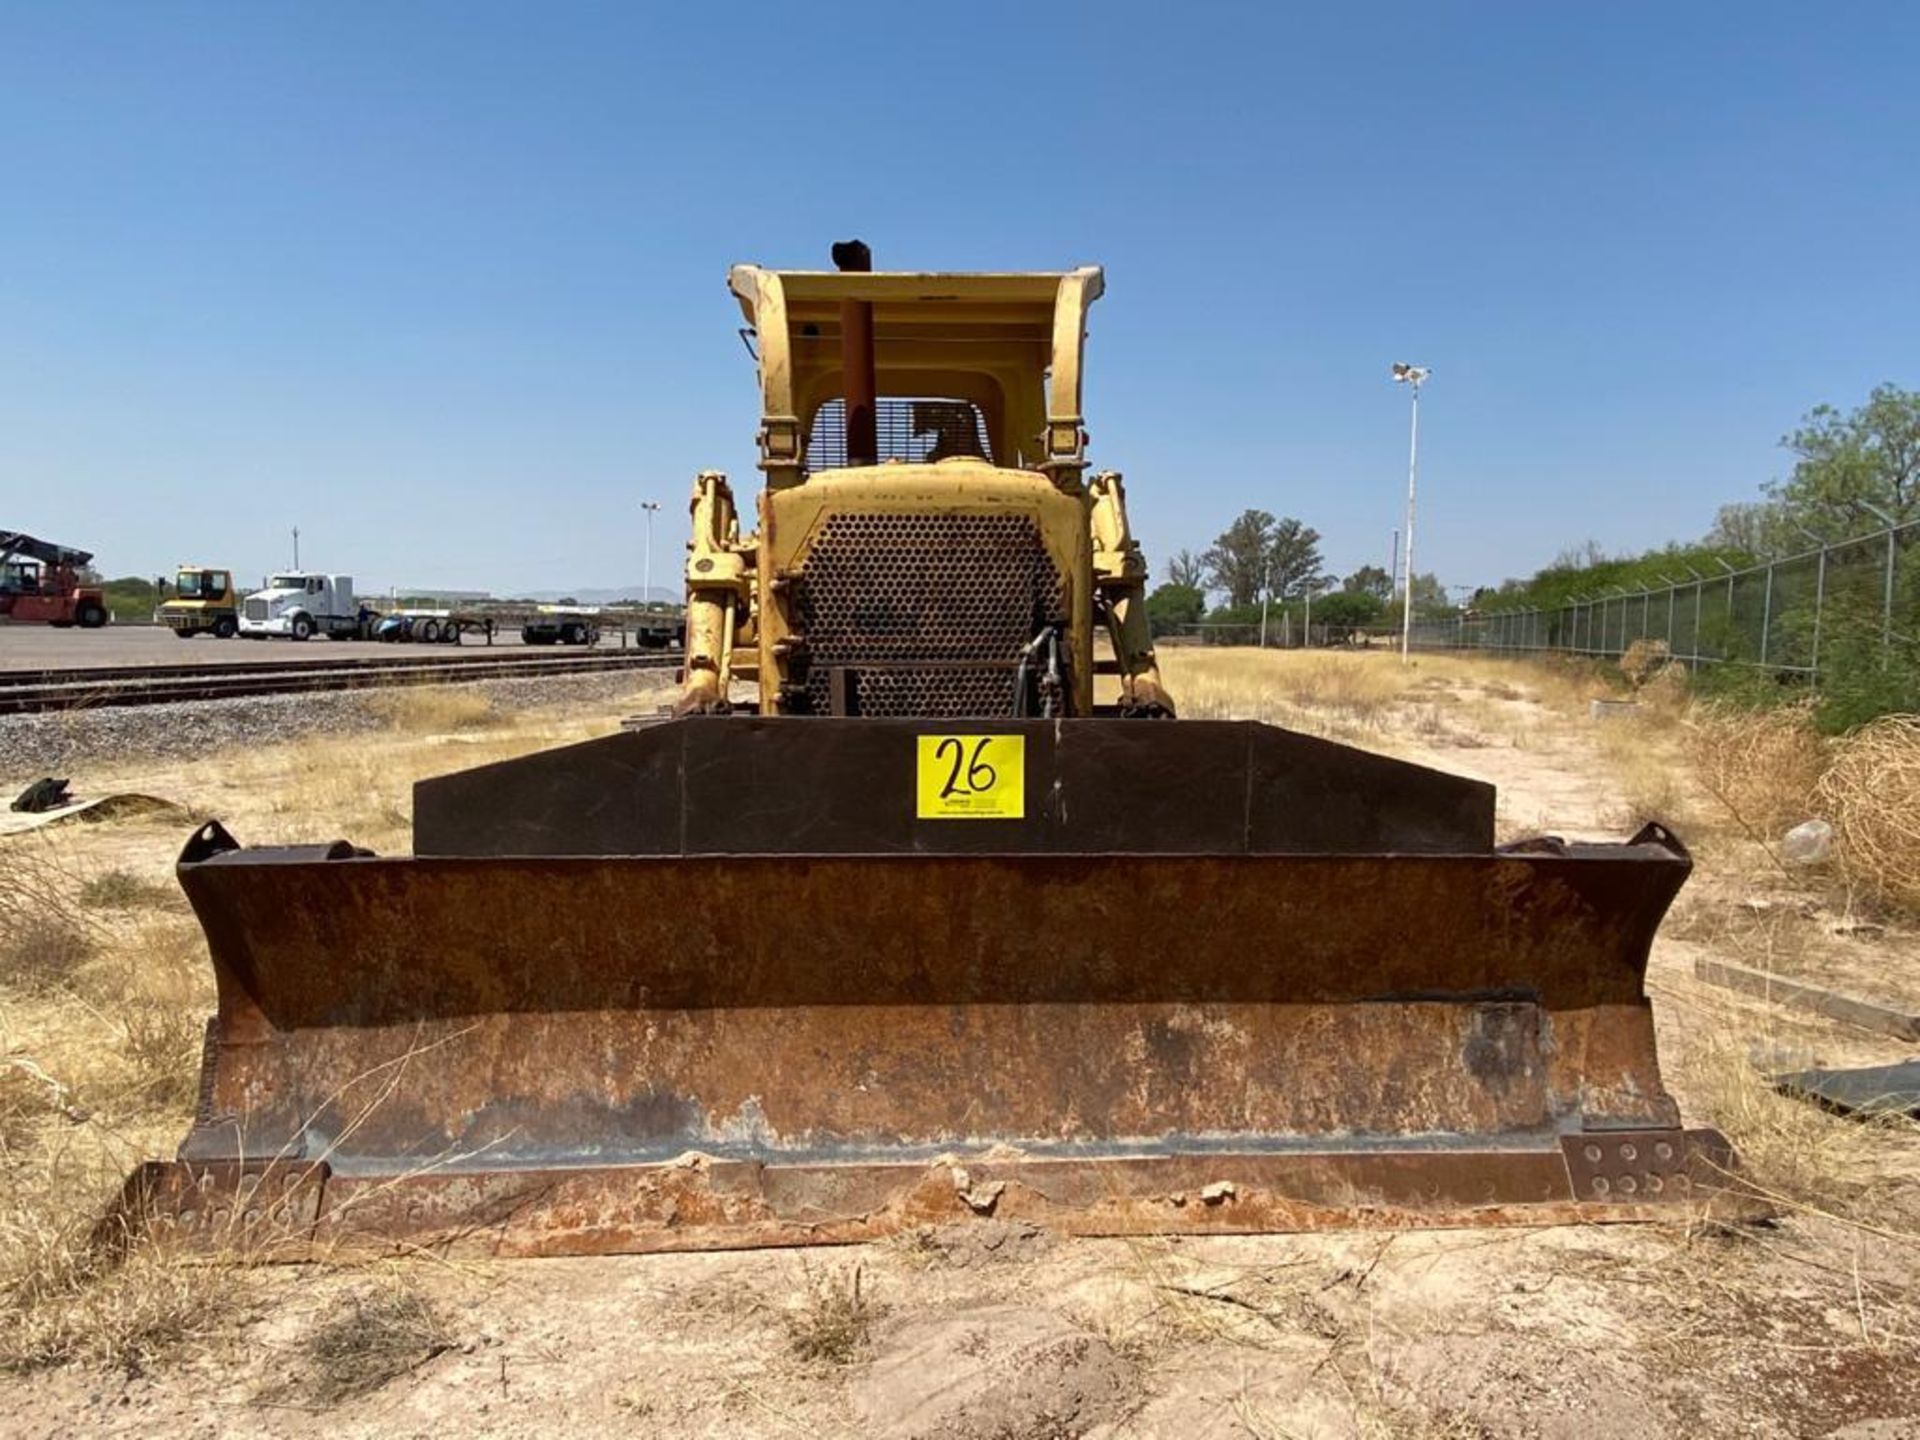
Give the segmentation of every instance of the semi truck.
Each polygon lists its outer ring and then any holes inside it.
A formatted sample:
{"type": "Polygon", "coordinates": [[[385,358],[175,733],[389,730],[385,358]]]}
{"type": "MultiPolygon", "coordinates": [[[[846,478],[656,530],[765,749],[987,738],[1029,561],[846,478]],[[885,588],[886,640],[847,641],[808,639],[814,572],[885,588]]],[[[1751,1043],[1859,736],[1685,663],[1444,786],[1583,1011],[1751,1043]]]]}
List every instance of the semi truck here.
{"type": "Polygon", "coordinates": [[[271,576],[262,589],[244,598],[238,621],[239,635],[252,639],[284,637],[303,642],[319,634],[335,640],[369,639],[379,615],[355,600],[352,577],[309,572],[285,572],[271,576]]]}

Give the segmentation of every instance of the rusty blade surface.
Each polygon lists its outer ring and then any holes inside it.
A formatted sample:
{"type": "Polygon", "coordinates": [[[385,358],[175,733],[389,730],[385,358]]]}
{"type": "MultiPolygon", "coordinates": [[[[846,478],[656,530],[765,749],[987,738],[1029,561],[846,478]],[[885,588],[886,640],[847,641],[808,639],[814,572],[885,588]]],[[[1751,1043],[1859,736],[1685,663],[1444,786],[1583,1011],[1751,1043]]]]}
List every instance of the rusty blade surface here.
{"type": "Polygon", "coordinates": [[[689,1152],[770,1171],[798,1164],[826,1176],[1008,1146],[1030,1163],[1145,1162],[1241,1157],[1251,1195],[1266,1168],[1335,1176],[1392,1209],[1572,1202],[1562,1137],[1602,1129],[1672,1130],[1677,1116],[1660,1083],[1641,981],[1649,940],[1686,867],[1660,846],[1565,854],[1451,857],[1145,856],[638,857],[579,860],[398,860],[234,850],[181,871],[210,940],[221,993],[199,1118],[181,1153],[188,1162],[325,1162],[335,1185],[669,1165],[689,1152]],[[1468,1152],[1511,1152],[1551,1185],[1494,1186],[1478,1199],[1436,1182],[1475,1174],[1468,1152]]]}
{"type": "Polygon", "coordinates": [[[999,1148],[988,1154],[944,1156],[928,1163],[739,1161],[691,1154],[667,1163],[342,1177],[324,1161],[150,1163],[131,1177],[113,1230],[130,1218],[161,1239],[188,1248],[266,1262],[434,1251],[485,1256],[579,1255],[860,1243],[919,1227],[989,1217],[1027,1221],[1070,1235],[1237,1234],[1346,1228],[1403,1229],[1755,1217],[1765,1208],[1740,1186],[1725,1139],[1712,1131],[1609,1131],[1604,1137],[1564,1137],[1559,1147],[1431,1148],[1401,1152],[1302,1149],[1284,1154],[1233,1153],[1038,1160],[999,1148]],[[1621,1149],[1669,1158],[1625,1162],[1621,1149]],[[1605,1161],[1584,1158],[1599,1138],[1605,1161]]]}

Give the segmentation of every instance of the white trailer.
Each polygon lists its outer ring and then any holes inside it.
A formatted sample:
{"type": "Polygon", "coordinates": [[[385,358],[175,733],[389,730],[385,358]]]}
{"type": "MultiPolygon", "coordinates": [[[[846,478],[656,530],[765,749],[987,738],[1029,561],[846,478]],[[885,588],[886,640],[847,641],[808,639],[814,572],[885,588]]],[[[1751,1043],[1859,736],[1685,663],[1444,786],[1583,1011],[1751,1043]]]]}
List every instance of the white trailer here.
{"type": "Polygon", "coordinates": [[[241,606],[239,633],[244,638],[284,637],[302,642],[318,634],[340,640],[369,638],[376,613],[356,603],[351,576],[303,572],[285,572],[269,577],[264,588],[246,597],[241,606]]]}

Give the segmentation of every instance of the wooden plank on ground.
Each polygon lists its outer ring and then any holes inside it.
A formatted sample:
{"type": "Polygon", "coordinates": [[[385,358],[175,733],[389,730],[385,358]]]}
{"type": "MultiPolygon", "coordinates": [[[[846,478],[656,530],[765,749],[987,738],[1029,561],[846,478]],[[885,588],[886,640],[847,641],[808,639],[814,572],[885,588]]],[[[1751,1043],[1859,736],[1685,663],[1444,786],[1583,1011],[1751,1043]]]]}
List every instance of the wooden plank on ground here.
{"type": "Polygon", "coordinates": [[[1704,982],[1765,999],[1789,1008],[1814,1012],[1844,1023],[1905,1040],[1920,1039],[1920,1016],[1885,1004],[1725,961],[1700,956],[1695,962],[1695,976],[1704,982]]]}

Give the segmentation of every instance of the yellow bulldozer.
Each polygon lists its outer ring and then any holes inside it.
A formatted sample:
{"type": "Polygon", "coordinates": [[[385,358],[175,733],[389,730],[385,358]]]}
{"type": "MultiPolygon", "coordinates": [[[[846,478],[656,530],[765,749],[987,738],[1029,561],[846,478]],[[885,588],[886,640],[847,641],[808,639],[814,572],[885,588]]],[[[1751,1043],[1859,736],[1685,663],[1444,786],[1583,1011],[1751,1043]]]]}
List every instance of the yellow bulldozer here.
{"type": "Polygon", "coordinates": [[[749,534],[724,477],[703,472],[693,489],[684,682],[673,714],[586,742],[419,783],[413,856],[380,859],[349,844],[243,849],[216,823],[190,838],[178,872],[206,933],[218,982],[196,1119],[177,1157],[132,1177],[128,1208],[178,1238],[288,1256],[366,1247],[556,1254],[854,1242],[917,1225],[997,1215],[1086,1235],[1545,1222],[1683,1215],[1729,1164],[1721,1138],[1683,1128],[1658,1071],[1644,972],[1654,931],[1690,869],[1685,849],[1656,825],[1623,844],[1495,843],[1492,787],[1264,724],[1175,718],[1143,613],[1146,566],[1128,527],[1120,476],[1089,472],[1081,377],[1088,311],[1104,286],[1098,268],[1036,274],[875,273],[855,243],[830,271],[731,270],[758,364],[760,496],[749,534]]]}

